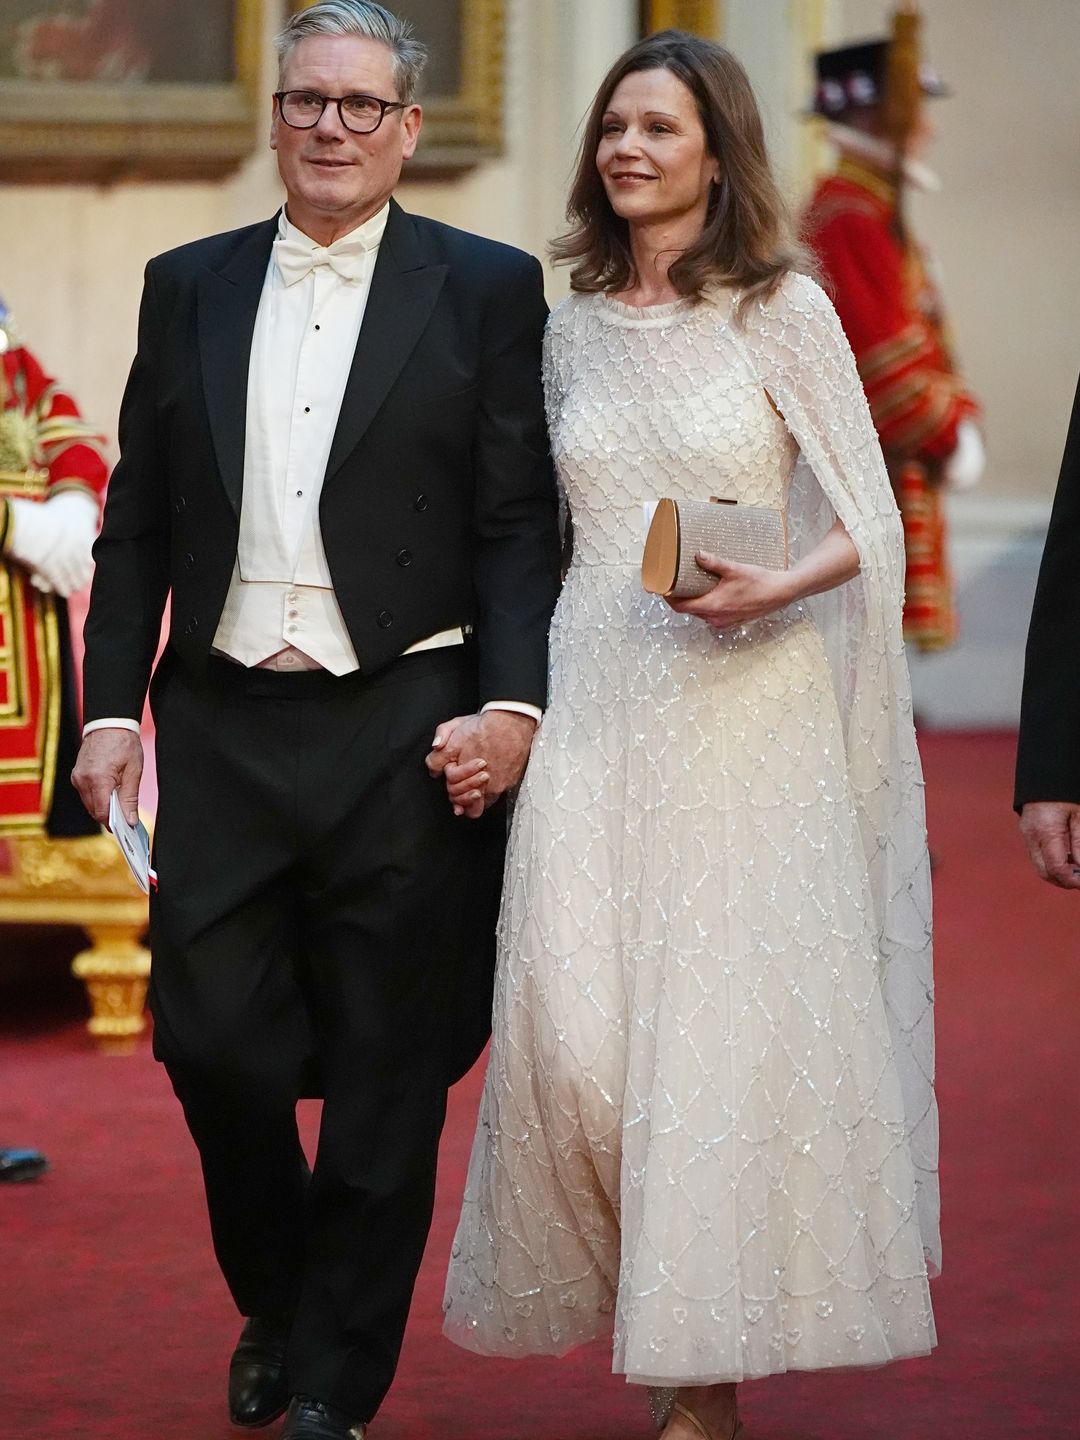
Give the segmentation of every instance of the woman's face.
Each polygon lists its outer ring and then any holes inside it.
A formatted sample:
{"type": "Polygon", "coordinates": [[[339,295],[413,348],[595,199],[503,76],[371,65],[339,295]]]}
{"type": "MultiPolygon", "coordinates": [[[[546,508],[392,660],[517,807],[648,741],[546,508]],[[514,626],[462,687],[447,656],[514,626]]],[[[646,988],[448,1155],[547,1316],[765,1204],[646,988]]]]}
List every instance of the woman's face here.
{"type": "Polygon", "coordinates": [[[667,68],[657,68],[630,73],[616,86],[604,115],[596,163],[614,213],[632,224],[653,224],[695,219],[699,230],[704,224],[710,183],[720,180],[719,161],[708,153],[705,132],[691,91],[667,68]]]}

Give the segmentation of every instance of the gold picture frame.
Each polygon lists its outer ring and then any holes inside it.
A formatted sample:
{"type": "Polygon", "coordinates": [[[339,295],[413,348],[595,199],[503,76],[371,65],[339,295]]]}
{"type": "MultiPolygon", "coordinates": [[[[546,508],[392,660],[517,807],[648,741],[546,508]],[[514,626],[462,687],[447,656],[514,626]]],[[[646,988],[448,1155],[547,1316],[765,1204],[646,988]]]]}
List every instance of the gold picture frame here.
{"type": "Polygon", "coordinates": [[[138,6],[107,9],[101,0],[8,0],[0,17],[0,182],[46,182],[109,183],[126,179],[219,179],[251,155],[256,143],[256,108],[259,97],[264,0],[142,0],[138,6]],[[130,16],[129,29],[116,16],[130,16]]]}
{"type": "MultiPolygon", "coordinates": [[[[424,107],[424,123],[416,156],[408,162],[405,178],[460,171],[503,153],[503,80],[505,53],[506,0],[392,0],[392,9],[413,22],[418,37],[430,46],[433,55],[420,97],[424,107]],[[440,47],[438,40],[443,35],[450,43],[440,47]]],[[[307,8],[314,0],[291,0],[293,12],[307,8]]]]}

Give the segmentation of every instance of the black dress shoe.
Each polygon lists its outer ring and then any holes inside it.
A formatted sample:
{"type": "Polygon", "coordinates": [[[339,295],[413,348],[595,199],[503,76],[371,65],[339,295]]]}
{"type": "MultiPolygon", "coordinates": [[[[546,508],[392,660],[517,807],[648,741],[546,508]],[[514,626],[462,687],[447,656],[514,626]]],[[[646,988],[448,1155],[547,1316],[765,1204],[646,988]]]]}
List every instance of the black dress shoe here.
{"type": "Polygon", "coordinates": [[[236,1425],[255,1429],[268,1424],[287,1410],[289,1391],[285,1373],[285,1356],[289,1333],[289,1321],[276,1317],[251,1317],[246,1320],[230,1363],[228,1395],[230,1419],[236,1425]]]}
{"type": "Polygon", "coordinates": [[[359,1420],[349,1418],[345,1412],[310,1397],[296,1396],[290,1401],[281,1440],[364,1440],[366,1433],[366,1423],[359,1420]]]}
{"type": "Polygon", "coordinates": [[[35,1179],[49,1170],[50,1166],[45,1156],[36,1150],[0,1147],[0,1182],[17,1183],[35,1179]]]}

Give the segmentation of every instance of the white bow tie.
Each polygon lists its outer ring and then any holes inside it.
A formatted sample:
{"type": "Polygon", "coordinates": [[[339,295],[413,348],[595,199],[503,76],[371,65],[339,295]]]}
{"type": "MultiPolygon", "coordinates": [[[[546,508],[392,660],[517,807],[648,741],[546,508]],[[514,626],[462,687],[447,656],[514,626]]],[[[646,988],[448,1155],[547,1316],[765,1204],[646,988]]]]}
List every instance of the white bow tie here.
{"type": "Polygon", "coordinates": [[[343,278],[356,281],[364,278],[369,262],[370,242],[353,237],[346,237],[327,247],[315,246],[305,237],[286,236],[273,241],[273,255],[285,284],[289,286],[303,279],[316,267],[326,265],[343,278]]]}

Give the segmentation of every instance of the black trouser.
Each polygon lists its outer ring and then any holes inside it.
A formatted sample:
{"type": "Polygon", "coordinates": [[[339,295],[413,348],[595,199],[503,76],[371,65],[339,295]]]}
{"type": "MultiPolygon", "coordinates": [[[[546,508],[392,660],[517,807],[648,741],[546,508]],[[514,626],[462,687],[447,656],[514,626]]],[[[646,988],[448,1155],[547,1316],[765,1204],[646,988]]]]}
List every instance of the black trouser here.
{"type": "Polygon", "coordinates": [[[101,826],[87,812],[70,779],[81,743],[81,727],[67,601],[57,596],[51,598],[55,608],[58,636],[60,701],[54,790],[47,821],[47,833],[52,838],[68,838],[101,834],[101,826]]]}
{"type": "Polygon", "coordinates": [[[160,888],[151,909],[155,1053],[165,1063],[201,1154],[215,1250],[241,1313],[296,1312],[288,1359],[290,1388],[370,1419],[391,1383],[431,1215],[437,1149],[448,1084],[479,1052],[489,1019],[491,970],[505,825],[501,806],[476,823],[453,818],[442,782],[430,779],[423,765],[437,722],[475,708],[475,671],[470,652],[458,647],[404,657],[374,677],[266,673],[214,661],[206,680],[194,682],[168,656],[153,688],[160,795],[154,850],[160,888]],[[310,1177],[298,1139],[294,1106],[314,1073],[324,1102],[317,1156],[310,1177]]]}

